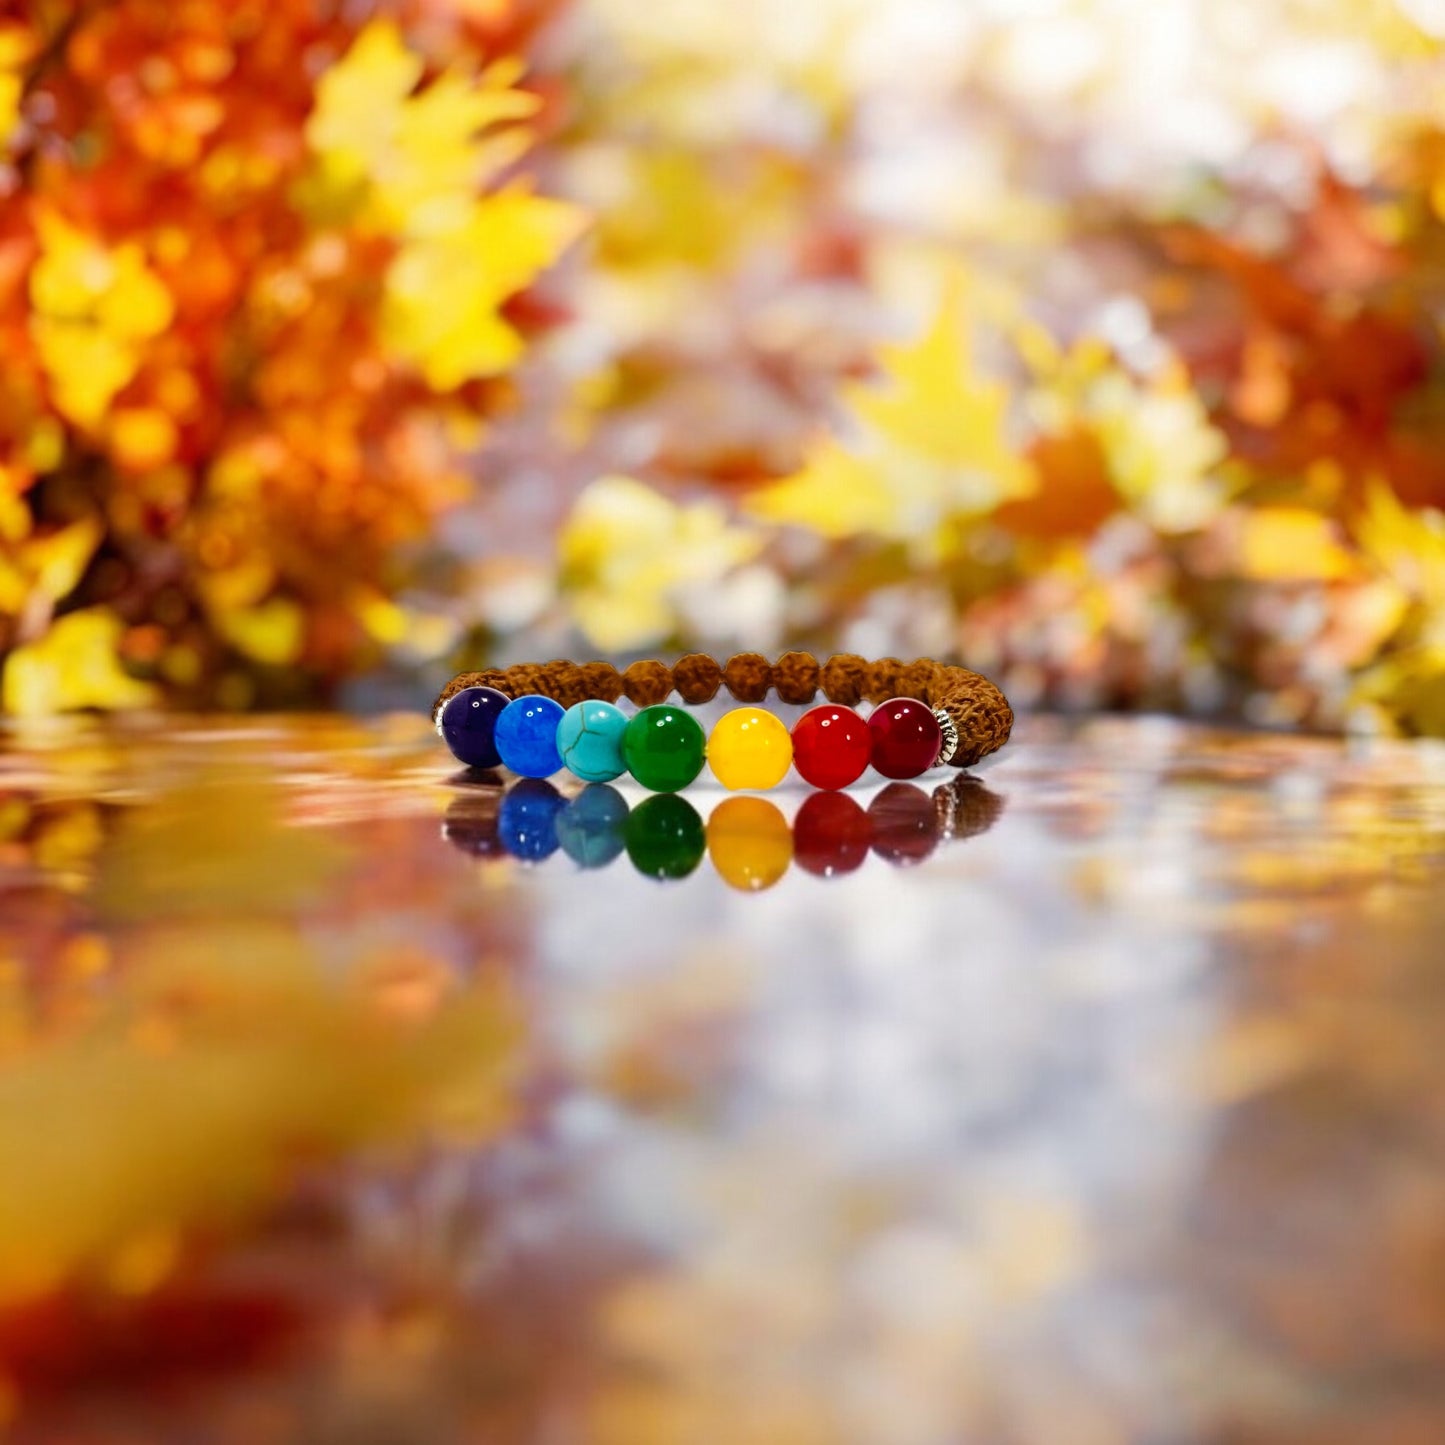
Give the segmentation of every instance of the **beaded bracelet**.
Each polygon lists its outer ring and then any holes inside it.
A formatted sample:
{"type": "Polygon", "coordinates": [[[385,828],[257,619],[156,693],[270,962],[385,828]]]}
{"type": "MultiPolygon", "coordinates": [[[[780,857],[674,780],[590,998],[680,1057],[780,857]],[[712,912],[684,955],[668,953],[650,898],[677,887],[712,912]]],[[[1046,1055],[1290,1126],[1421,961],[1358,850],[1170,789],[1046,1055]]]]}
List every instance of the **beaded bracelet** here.
{"type": "Polygon", "coordinates": [[[753,893],[773,886],[793,866],[826,880],[854,872],[871,855],[894,867],[920,864],[941,844],[973,837],[989,829],[1002,813],[1003,799],[974,777],[963,773],[927,792],[913,783],[891,782],[864,807],[849,794],[830,791],[813,792],[802,803],[791,823],[773,803],[762,797],[730,797],[719,802],[706,820],[682,795],[654,795],[632,807],[612,786],[592,783],[570,797],[545,780],[521,779],[505,789],[499,782],[461,788],[447,810],[442,830],[445,841],[470,856],[538,864],[560,851],[582,870],[603,869],[625,854],[638,872],[661,881],[692,875],[706,855],[726,885],[753,893]]]}
{"type": "Polygon", "coordinates": [[[856,781],[870,764],[887,779],[915,778],[938,764],[967,767],[1004,745],[1012,726],[1012,711],[997,687],[975,672],[923,658],[907,665],[890,657],[871,663],[853,654],[836,655],[822,665],[809,653],[789,651],[772,664],[759,654],[738,654],[723,666],[709,656],[691,653],[671,668],[655,660],[636,662],[620,673],[608,662],[555,662],[460,674],[443,689],[432,711],[435,727],[459,761],[474,769],[504,766],[524,777],[545,778],[565,767],[586,782],[607,782],[629,771],[638,783],[655,792],[674,792],[693,783],[707,761],[719,782],[729,789],[764,790],[781,782],[791,764],[805,781],[820,789],[841,789],[856,781]],[[738,702],[757,704],[772,690],[787,704],[808,704],[820,689],[829,701],[801,715],[791,732],[777,715],[753,705],[724,714],[705,741],[699,722],[684,708],[664,701],[675,691],[685,704],[709,703],[724,684],[738,702]],[[624,695],[640,709],[630,718],[614,705],[624,695]],[[866,719],[854,709],[861,699],[876,704],[866,719]]]}

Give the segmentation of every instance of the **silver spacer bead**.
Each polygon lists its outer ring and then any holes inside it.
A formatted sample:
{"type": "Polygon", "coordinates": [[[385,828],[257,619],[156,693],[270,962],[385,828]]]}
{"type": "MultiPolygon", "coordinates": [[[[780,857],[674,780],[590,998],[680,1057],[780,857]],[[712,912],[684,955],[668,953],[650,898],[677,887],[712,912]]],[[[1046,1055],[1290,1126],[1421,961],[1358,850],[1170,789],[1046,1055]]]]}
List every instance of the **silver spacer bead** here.
{"type": "Polygon", "coordinates": [[[951,715],[945,709],[940,708],[932,710],[939,723],[942,734],[942,746],[935,765],[949,764],[958,750],[960,739],[957,727],[951,715]]]}

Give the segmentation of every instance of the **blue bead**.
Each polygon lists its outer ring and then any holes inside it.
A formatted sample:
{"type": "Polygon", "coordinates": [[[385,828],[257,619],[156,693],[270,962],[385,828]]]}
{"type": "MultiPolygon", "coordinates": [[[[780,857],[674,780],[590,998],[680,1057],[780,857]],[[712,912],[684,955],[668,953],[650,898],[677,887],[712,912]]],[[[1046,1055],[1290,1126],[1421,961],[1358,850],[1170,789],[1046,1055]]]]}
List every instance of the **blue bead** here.
{"type": "Polygon", "coordinates": [[[495,742],[495,729],[500,716],[512,700],[497,689],[483,686],[463,688],[448,700],[441,710],[440,725],[442,735],[455,757],[465,765],[480,769],[491,769],[500,766],[501,758],[495,742]]]}
{"type": "Polygon", "coordinates": [[[502,800],[497,820],[498,834],[503,845],[512,856],[524,861],[537,862],[549,857],[558,848],[557,818],[566,806],[566,799],[550,784],[538,779],[524,778],[509,789],[502,800]]]}
{"type": "Polygon", "coordinates": [[[591,784],[612,781],[627,770],[622,751],[622,738],[627,726],[627,716],[614,705],[603,701],[590,700],[578,703],[567,710],[557,730],[557,745],[564,763],[573,774],[591,784]]]}
{"type": "Polygon", "coordinates": [[[504,709],[496,723],[495,740],[503,765],[525,777],[548,778],[562,768],[562,761],[557,745],[557,729],[565,712],[557,702],[545,696],[533,694],[516,698],[504,709]]]}
{"type": "Polygon", "coordinates": [[[555,829],[563,851],[583,868],[596,868],[605,866],[618,856],[624,847],[626,822],[629,815],[628,805],[619,792],[606,784],[591,784],[579,793],[558,816],[555,829]]]}

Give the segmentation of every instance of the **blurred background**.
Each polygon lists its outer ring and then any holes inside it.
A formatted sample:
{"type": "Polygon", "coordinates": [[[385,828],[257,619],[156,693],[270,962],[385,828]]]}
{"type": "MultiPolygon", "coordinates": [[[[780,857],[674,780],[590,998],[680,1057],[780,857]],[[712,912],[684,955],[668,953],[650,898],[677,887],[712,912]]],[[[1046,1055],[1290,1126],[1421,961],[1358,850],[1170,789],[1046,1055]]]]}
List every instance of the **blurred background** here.
{"type": "Polygon", "coordinates": [[[963,657],[1028,707],[1167,709],[1273,726],[1445,733],[1445,369],[1445,8],[1433,0],[808,0],[394,0],[31,0],[0,20],[0,684],[4,710],[412,706],[453,669],[546,656],[801,645],[963,657]]]}

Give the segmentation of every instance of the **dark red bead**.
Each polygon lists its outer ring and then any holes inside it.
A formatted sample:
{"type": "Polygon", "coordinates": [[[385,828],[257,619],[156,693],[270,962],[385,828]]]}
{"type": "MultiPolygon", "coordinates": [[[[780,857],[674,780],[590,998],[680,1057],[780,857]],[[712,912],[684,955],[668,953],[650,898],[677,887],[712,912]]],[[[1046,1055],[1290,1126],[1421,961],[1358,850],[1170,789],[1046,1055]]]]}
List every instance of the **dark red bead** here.
{"type": "Polygon", "coordinates": [[[813,707],[799,718],[792,731],[793,763],[800,776],[815,788],[842,789],[857,780],[869,765],[873,747],[872,735],[866,721],[852,708],[831,704],[813,707]]]}
{"type": "Polygon", "coordinates": [[[934,852],[939,836],[939,828],[932,798],[916,785],[896,782],[884,788],[869,804],[868,815],[872,830],[872,850],[891,865],[904,866],[920,862],[934,852]]]}
{"type": "Polygon", "coordinates": [[[872,738],[872,765],[880,774],[893,779],[909,779],[924,773],[935,765],[942,745],[942,733],[939,721],[924,703],[911,698],[893,698],[877,706],[868,720],[872,738]]]}
{"type": "Polygon", "coordinates": [[[803,869],[818,876],[829,877],[850,873],[859,867],[867,855],[872,837],[872,825],[868,815],[852,796],[832,791],[821,791],[809,795],[798,810],[793,823],[794,861],[803,869]]]}

